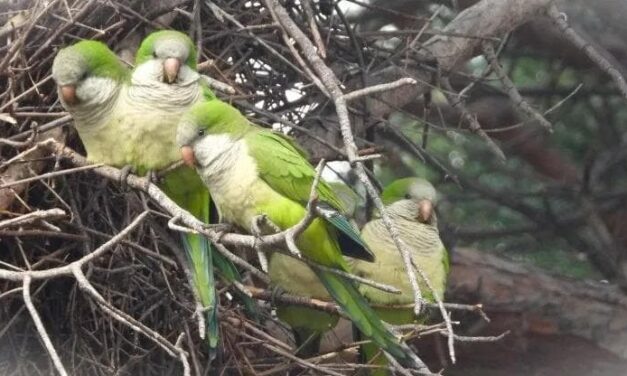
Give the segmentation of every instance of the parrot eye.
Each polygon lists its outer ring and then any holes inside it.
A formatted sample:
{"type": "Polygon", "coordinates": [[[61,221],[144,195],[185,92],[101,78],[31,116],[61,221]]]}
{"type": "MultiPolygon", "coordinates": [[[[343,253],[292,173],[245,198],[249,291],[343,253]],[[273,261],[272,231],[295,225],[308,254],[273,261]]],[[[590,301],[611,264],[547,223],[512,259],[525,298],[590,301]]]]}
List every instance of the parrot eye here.
{"type": "Polygon", "coordinates": [[[156,51],[153,51],[152,54],[153,58],[157,58],[157,54],[156,51]]]}
{"type": "Polygon", "coordinates": [[[197,131],[197,135],[200,137],[204,136],[205,135],[205,131],[204,129],[200,129],[197,131]]]}
{"type": "Polygon", "coordinates": [[[404,199],[410,199],[411,197],[409,193],[406,193],[404,197],[406,198],[404,199]]]}

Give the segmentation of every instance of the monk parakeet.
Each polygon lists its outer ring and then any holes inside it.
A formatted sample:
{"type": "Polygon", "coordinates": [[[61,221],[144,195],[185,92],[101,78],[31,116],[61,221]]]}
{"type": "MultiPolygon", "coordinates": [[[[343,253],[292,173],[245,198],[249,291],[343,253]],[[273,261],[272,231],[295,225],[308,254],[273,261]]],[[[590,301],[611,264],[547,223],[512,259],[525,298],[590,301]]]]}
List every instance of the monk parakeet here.
{"type": "Polygon", "coordinates": [[[116,143],[120,135],[123,125],[112,121],[116,108],[118,100],[130,80],[130,71],[106,45],[100,42],[86,40],[64,48],[59,51],[54,60],[52,68],[52,74],[57,86],[59,98],[63,106],[73,117],[75,127],[82,140],[90,160],[96,162],[108,162],[107,153],[103,153],[102,144],[116,143]]]}
{"type": "MultiPolygon", "coordinates": [[[[399,232],[400,236],[412,252],[413,261],[422,268],[438,296],[442,300],[445,290],[449,267],[448,254],[439,236],[434,208],[436,201],[436,190],[428,181],[418,178],[403,178],[395,181],[387,186],[382,193],[382,199],[391,218],[399,232]]],[[[398,308],[398,306],[411,305],[414,300],[411,286],[406,276],[403,260],[382,220],[377,217],[363,227],[361,234],[376,256],[375,263],[369,263],[358,260],[352,260],[351,264],[354,273],[360,276],[393,286],[401,290],[402,294],[392,294],[362,284],[359,289],[366,299],[374,306],[377,313],[386,322],[397,325],[415,322],[413,307],[398,308]],[[389,308],[385,306],[396,306],[389,308]]],[[[419,278],[419,284],[422,295],[427,301],[434,301],[432,291],[428,289],[423,280],[419,278]]],[[[367,360],[371,361],[378,351],[376,347],[364,345],[362,349],[367,360]]],[[[381,365],[387,364],[384,356],[378,356],[373,363],[381,365]]],[[[387,371],[380,370],[373,374],[387,375],[387,371]]]]}
{"type": "MultiPolygon", "coordinates": [[[[292,328],[296,344],[300,348],[299,355],[308,357],[319,353],[321,339],[324,333],[334,328],[339,320],[339,316],[301,306],[277,304],[277,316],[292,328]]],[[[269,274],[273,283],[285,291],[298,295],[328,301],[333,300],[324,286],[308,265],[292,257],[279,253],[272,253],[270,261],[269,274]]],[[[359,201],[359,196],[346,184],[339,182],[330,182],[328,184],[342,205],[344,215],[352,219],[359,201]]],[[[356,224],[351,222],[354,228],[358,228],[356,224]]]]}
{"type": "MultiPolygon", "coordinates": [[[[132,73],[128,97],[120,107],[123,115],[130,126],[145,129],[137,136],[142,136],[143,140],[136,139],[127,161],[141,173],[147,170],[156,170],[164,168],[181,159],[175,144],[176,127],[181,116],[191,105],[200,100],[203,96],[212,97],[212,93],[202,85],[196,69],[196,49],[190,38],[181,32],[165,30],[152,33],[143,40],[136,54],[135,67],[132,73]],[[149,143],[157,146],[153,153],[147,153],[146,147],[149,143]]],[[[191,267],[196,291],[206,312],[207,338],[211,353],[217,347],[219,338],[219,328],[217,316],[217,298],[213,271],[214,255],[208,239],[200,235],[188,234],[181,234],[188,261],[191,267]]],[[[210,222],[210,197],[209,192],[191,168],[181,167],[167,174],[159,184],[161,189],[179,205],[206,223],[210,222]]]]}
{"type": "MultiPolygon", "coordinates": [[[[215,99],[210,99],[194,105],[180,122],[177,137],[183,159],[190,165],[195,165],[204,182],[208,186],[222,219],[252,233],[251,226],[260,216],[264,216],[281,229],[286,229],[296,224],[304,217],[309,194],[315,175],[315,170],[309,163],[304,152],[285,135],[253,125],[234,107],[215,99]]],[[[319,217],[296,239],[296,243],[303,256],[322,265],[344,271],[348,271],[348,266],[342,256],[342,252],[372,260],[370,252],[345,217],[337,211],[342,208],[340,202],[328,185],[322,181],[317,188],[319,217]]],[[[383,324],[358,290],[354,282],[331,272],[314,269],[315,273],[328,292],[347,314],[362,333],[405,366],[420,368],[425,367],[411,350],[404,344],[383,324]]],[[[274,232],[274,226],[268,226],[268,232],[274,232]]]]}

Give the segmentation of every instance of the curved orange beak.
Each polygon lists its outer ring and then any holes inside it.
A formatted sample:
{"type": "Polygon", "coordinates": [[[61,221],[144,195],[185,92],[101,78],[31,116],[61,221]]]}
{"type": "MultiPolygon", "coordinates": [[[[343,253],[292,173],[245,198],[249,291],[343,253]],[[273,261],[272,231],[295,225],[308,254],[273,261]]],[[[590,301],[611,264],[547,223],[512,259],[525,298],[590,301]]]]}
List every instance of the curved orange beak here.
{"type": "Polygon", "coordinates": [[[166,58],[163,64],[164,74],[164,78],[167,84],[171,84],[175,82],[177,78],[180,69],[181,63],[178,58],[166,58]]]}
{"type": "Polygon", "coordinates": [[[432,216],[433,212],[433,204],[430,200],[424,199],[418,202],[418,216],[417,218],[419,222],[424,223],[428,223],[430,220],[432,216]]]}
{"type": "Polygon", "coordinates": [[[190,146],[185,145],[180,148],[182,159],[187,166],[194,168],[196,165],[196,161],[193,150],[190,146]]]}
{"type": "Polygon", "coordinates": [[[64,85],[59,87],[59,93],[61,97],[64,102],[70,105],[74,105],[78,104],[78,99],[76,96],[76,89],[75,85],[64,85]]]}

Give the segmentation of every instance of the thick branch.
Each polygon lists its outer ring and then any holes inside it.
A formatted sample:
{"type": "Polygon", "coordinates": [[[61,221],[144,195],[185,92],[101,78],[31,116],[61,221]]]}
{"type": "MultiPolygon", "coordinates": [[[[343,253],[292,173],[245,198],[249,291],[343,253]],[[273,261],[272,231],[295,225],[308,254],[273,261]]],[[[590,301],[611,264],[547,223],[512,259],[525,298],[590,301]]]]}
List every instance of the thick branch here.
{"type": "Polygon", "coordinates": [[[475,250],[459,248],[454,255],[447,295],[450,299],[467,299],[471,297],[480,301],[488,314],[495,314],[499,312],[513,312],[522,315],[523,322],[512,322],[512,329],[520,330],[522,326],[529,331],[544,334],[569,334],[583,337],[596,343],[623,358],[627,358],[627,298],[616,286],[590,281],[580,281],[568,278],[553,276],[539,269],[475,250]]]}

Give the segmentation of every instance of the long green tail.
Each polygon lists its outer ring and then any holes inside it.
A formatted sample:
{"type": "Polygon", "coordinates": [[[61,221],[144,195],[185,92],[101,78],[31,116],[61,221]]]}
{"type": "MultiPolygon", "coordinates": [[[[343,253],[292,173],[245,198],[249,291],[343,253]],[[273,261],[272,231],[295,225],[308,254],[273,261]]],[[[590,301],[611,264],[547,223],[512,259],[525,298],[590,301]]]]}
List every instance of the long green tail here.
{"type": "Polygon", "coordinates": [[[426,366],[412,351],[408,346],[400,341],[391,331],[387,329],[383,323],[358,290],[352,281],[327,271],[315,270],[316,274],[334,299],[351,319],[360,332],[371,340],[379,347],[395,358],[402,366],[415,369],[423,372],[430,373],[426,366]]]}
{"type": "Polygon", "coordinates": [[[215,356],[216,351],[219,339],[219,325],[217,317],[217,310],[218,302],[216,294],[213,267],[212,255],[213,253],[209,241],[203,236],[188,234],[181,234],[189,265],[193,268],[194,287],[206,312],[206,338],[208,342],[211,359],[215,356]]]}
{"type": "MultiPolygon", "coordinates": [[[[218,252],[213,252],[213,266],[217,269],[219,276],[223,278],[228,283],[232,283],[235,281],[241,282],[241,275],[233,263],[218,252]]],[[[238,290],[234,290],[235,294],[244,306],[245,311],[247,316],[255,321],[259,321],[257,306],[254,299],[238,290]]]]}
{"type": "Polygon", "coordinates": [[[285,304],[277,304],[276,311],[278,318],[289,325],[292,329],[298,350],[297,355],[307,358],[311,357],[319,353],[321,340],[324,333],[336,326],[339,319],[337,315],[301,306],[285,304]]]}
{"type": "MultiPolygon", "coordinates": [[[[210,357],[215,356],[219,340],[219,323],[217,317],[218,298],[215,289],[214,267],[227,282],[240,281],[241,277],[235,266],[218,252],[214,252],[208,239],[203,236],[191,234],[181,234],[187,259],[193,274],[193,287],[198,295],[202,304],[206,310],[206,335],[209,347],[210,357]]],[[[192,169],[184,167],[167,174],[160,185],[165,194],[204,223],[210,223],[211,213],[211,199],[207,189],[196,172],[192,169]]],[[[242,294],[238,296],[243,302],[248,313],[254,316],[255,304],[251,298],[242,294]]]]}
{"type": "MultiPolygon", "coordinates": [[[[381,367],[388,366],[389,362],[385,355],[380,350],[375,344],[371,343],[361,345],[361,351],[362,359],[365,364],[381,366],[381,367]]],[[[372,369],[369,374],[371,376],[389,376],[393,373],[388,369],[381,368],[379,369],[372,369]]]]}
{"type": "Polygon", "coordinates": [[[299,327],[301,328],[293,328],[292,331],[297,346],[299,350],[295,355],[305,358],[312,357],[316,355],[320,352],[320,346],[322,337],[322,333],[307,329],[307,328],[299,327]]]}
{"type": "MultiPolygon", "coordinates": [[[[213,252],[209,240],[204,236],[192,234],[181,234],[182,241],[185,251],[188,264],[192,270],[193,286],[206,312],[206,337],[209,347],[209,354],[212,359],[215,355],[219,340],[219,323],[217,317],[218,298],[215,289],[213,262],[213,252]]],[[[205,223],[210,223],[210,194],[194,170],[187,168],[182,168],[169,173],[164,179],[160,185],[165,193],[180,206],[205,223]]]]}

